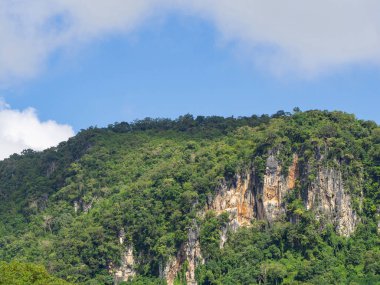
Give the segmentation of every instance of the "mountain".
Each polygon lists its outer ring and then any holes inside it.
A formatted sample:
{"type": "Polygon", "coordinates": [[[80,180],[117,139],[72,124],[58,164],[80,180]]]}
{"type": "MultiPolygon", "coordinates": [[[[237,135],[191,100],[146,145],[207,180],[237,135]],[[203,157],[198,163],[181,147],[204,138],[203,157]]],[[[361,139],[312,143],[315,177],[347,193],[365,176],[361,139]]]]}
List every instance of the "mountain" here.
{"type": "MultiPolygon", "coordinates": [[[[0,162],[0,261],[0,275],[30,272],[29,267],[51,274],[42,284],[83,284],[380,284],[379,200],[380,196],[380,128],[375,122],[359,120],[350,114],[315,110],[303,112],[296,109],[292,114],[280,111],[273,115],[231,118],[184,115],[175,120],[149,118],[131,123],[116,123],[104,128],[90,128],[54,148],[39,152],[28,150],[0,162]]],[[[14,284],[33,284],[29,281],[14,284]]]]}

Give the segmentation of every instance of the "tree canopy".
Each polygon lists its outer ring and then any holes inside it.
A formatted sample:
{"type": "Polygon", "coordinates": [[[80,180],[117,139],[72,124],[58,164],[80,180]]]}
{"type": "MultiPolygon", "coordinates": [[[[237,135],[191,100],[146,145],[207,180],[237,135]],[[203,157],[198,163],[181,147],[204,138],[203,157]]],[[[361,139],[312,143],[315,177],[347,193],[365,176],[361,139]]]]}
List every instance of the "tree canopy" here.
{"type": "MultiPolygon", "coordinates": [[[[114,280],[110,270],[111,265],[120,265],[120,259],[126,244],[131,245],[136,253],[136,270],[138,275],[130,284],[164,284],[159,277],[159,267],[177,252],[187,237],[187,232],[194,218],[199,220],[201,248],[207,262],[197,269],[198,284],[377,284],[380,280],[380,253],[378,229],[380,188],[380,128],[372,121],[358,120],[351,114],[315,110],[303,112],[296,108],[293,114],[281,111],[273,115],[230,118],[184,115],[175,120],[147,118],[130,123],[115,123],[105,128],[92,127],[81,131],[74,137],[56,147],[40,152],[25,150],[21,155],[15,154],[0,163],[0,261],[0,284],[75,284],[113,284],[114,280]],[[293,153],[297,153],[301,162],[306,162],[312,166],[318,164],[317,154],[323,154],[323,164],[340,169],[361,222],[353,236],[346,238],[338,236],[331,225],[325,225],[301,204],[298,196],[290,197],[286,216],[283,221],[270,225],[262,221],[254,221],[250,228],[241,228],[235,233],[230,232],[228,240],[223,249],[219,248],[220,232],[224,222],[222,218],[211,213],[201,219],[197,216],[222,180],[231,180],[233,176],[254,163],[258,176],[263,175],[268,151],[278,149],[278,158],[283,165],[290,165],[293,153]],[[121,231],[125,234],[124,246],[118,242],[121,231]],[[289,222],[292,215],[297,215],[298,223],[289,222]]],[[[179,275],[176,282],[184,282],[179,275]]]]}

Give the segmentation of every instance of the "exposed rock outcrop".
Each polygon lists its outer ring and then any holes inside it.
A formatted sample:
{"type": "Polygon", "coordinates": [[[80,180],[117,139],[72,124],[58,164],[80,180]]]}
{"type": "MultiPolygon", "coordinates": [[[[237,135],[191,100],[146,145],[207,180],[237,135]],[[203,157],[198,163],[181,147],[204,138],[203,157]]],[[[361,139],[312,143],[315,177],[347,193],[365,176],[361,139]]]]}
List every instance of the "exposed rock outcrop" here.
{"type": "Polygon", "coordinates": [[[214,210],[218,215],[224,212],[229,212],[231,220],[229,224],[230,229],[235,230],[240,226],[250,226],[252,219],[265,219],[271,222],[277,219],[285,213],[284,202],[284,198],[289,190],[292,190],[295,186],[295,182],[298,177],[298,156],[294,155],[292,163],[288,170],[288,174],[286,177],[281,173],[282,169],[278,161],[274,155],[270,155],[266,162],[266,168],[264,177],[262,182],[255,175],[255,170],[252,168],[244,173],[236,175],[231,186],[224,181],[217,190],[215,196],[209,199],[207,210],[214,210]]]}
{"type": "MultiPolygon", "coordinates": [[[[125,249],[121,258],[121,265],[117,267],[114,267],[111,263],[110,267],[110,270],[113,274],[114,276],[115,284],[118,284],[124,281],[127,281],[132,278],[136,275],[136,272],[134,268],[135,262],[134,256],[133,253],[133,247],[128,245],[125,249]]],[[[124,229],[121,229],[119,233],[119,241],[120,245],[124,245],[125,237],[125,233],[124,229]]]]}
{"type": "Polygon", "coordinates": [[[88,213],[90,209],[91,209],[93,205],[98,199],[95,195],[89,202],[87,202],[82,199],[77,200],[73,202],[74,206],[74,212],[76,213],[80,210],[84,212],[84,213],[88,213]]]}
{"type": "MultiPolygon", "coordinates": [[[[236,175],[230,186],[225,180],[218,188],[214,197],[209,199],[206,210],[214,210],[218,215],[227,211],[230,215],[230,221],[228,228],[234,231],[240,226],[249,226],[252,220],[257,219],[266,220],[271,223],[284,217],[286,210],[286,201],[285,196],[296,187],[297,181],[301,181],[304,188],[302,190],[302,199],[306,209],[315,211],[317,218],[325,218],[334,225],[338,234],[344,236],[349,236],[355,229],[358,219],[356,214],[352,207],[351,198],[344,186],[342,175],[340,171],[336,169],[321,167],[317,170],[317,174],[315,179],[311,183],[307,183],[309,170],[301,172],[297,154],[293,155],[292,162],[287,171],[284,171],[275,155],[271,154],[267,159],[265,172],[262,180],[255,176],[255,171],[254,167],[242,174],[236,175]]],[[[221,236],[221,247],[226,242],[227,233],[222,231],[221,236]]]]}
{"type": "Polygon", "coordinates": [[[131,246],[127,246],[125,251],[122,257],[121,261],[121,265],[118,267],[113,269],[114,273],[115,281],[116,285],[124,281],[127,281],[132,278],[136,275],[134,268],[135,263],[133,253],[133,249],[131,246]]]}
{"type": "Polygon", "coordinates": [[[292,165],[289,167],[287,176],[285,176],[281,173],[282,167],[274,155],[270,155],[266,162],[266,167],[263,184],[262,188],[258,187],[258,192],[261,198],[263,213],[258,212],[256,217],[260,219],[266,219],[270,222],[277,220],[280,216],[285,214],[284,199],[288,192],[295,187],[295,182],[298,177],[298,155],[293,155],[292,165]]]}
{"type": "Polygon", "coordinates": [[[221,250],[224,246],[224,244],[227,242],[228,236],[227,237],[228,233],[229,228],[228,226],[229,225],[222,227],[220,235],[220,242],[219,246],[221,250]]]}
{"type": "Polygon", "coordinates": [[[311,209],[316,213],[318,218],[324,218],[333,223],[338,234],[344,236],[348,236],[354,232],[358,219],[358,218],[354,210],[353,212],[350,196],[344,188],[344,184],[341,172],[330,168],[322,168],[318,170],[316,179],[309,187],[305,196],[305,205],[307,210],[311,209]]]}
{"type": "Polygon", "coordinates": [[[229,225],[232,230],[236,230],[240,225],[249,226],[254,216],[254,211],[255,205],[253,189],[254,173],[253,171],[247,171],[245,174],[237,175],[230,186],[224,181],[217,190],[215,197],[210,197],[207,210],[214,210],[218,215],[226,211],[230,214],[231,221],[229,225]]]}
{"type": "Polygon", "coordinates": [[[188,239],[182,246],[176,257],[171,259],[167,264],[163,270],[160,270],[160,276],[166,279],[168,285],[173,285],[175,280],[185,264],[186,264],[186,273],[185,271],[186,284],[191,285],[197,285],[195,277],[195,271],[197,266],[204,263],[204,260],[202,256],[200,247],[199,238],[199,229],[198,224],[194,223],[193,227],[189,229],[188,235],[188,239]]]}

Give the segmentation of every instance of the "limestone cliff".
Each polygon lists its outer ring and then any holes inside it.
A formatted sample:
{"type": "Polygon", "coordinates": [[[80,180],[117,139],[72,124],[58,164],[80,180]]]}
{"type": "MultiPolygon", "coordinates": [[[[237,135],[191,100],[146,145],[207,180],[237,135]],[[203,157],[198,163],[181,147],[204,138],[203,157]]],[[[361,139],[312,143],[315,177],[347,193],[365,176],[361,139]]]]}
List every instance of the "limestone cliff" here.
{"type": "Polygon", "coordinates": [[[330,168],[320,168],[317,172],[317,176],[315,181],[311,183],[304,198],[306,209],[311,209],[316,213],[318,218],[324,218],[333,223],[336,229],[337,233],[343,236],[348,236],[354,232],[358,219],[358,218],[355,212],[352,208],[350,196],[344,188],[344,184],[341,172],[330,168]]]}
{"type": "Polygon", "coordinates": [[[135,261],[134,260],[133,251],[132,247],[128,246],[125,251],[122,257],[120,266],[114,269],[114,272],[115,282],[117,284],[121,283],[119,282],[127,281],[132,278],[136,275],[134,268],[135,261]]]}
{"type": "MultiPolygon", "coordinates": [[[[121,265],[117,267],[111,265],[110,268],[111,273],[113,273],[115,281],[115,284],[119,284],[119,283],[128,281],[129,280],[135,276],[136,274],[134,267],[135,265],[135,261],[133,253],[133,247],[129,245],[130,246],[126,246],[125,250],[122,255],[121,261],[121,265]]],[[[121,229],[119,233],[119,241],[120,245],[124,245],[125,238],[125,234],[124,229],[121,229]]]]}
{"type": "Polygon", "coordinates": [[[274,155],[270,155],[266,162],[266,168],[263,181],[260,181],[255,175],[255,169],[253,168],[243,174],[239,174],[235,176],[231,185],[224,181],[217,190],[215,196],[209,199],[207,210],[212,210],[219,214],[226,211],[230,214],[231,221],[229,227],[233,230],[240,226],[249,226],[253,219],[265,219],[271,222],[277,219],[285,213],[284,202],[284,198],[288,192],[295,187],[295,182],[298,177],[298,156],[294,155],[292,165],[289,167],[287,176],[282,175],[281,171],[282,169],[274,155]]]}
{"type": "Polygon", "coordinates": [[[188,240],[183,244],[175,258],[173,257],[161,271],[160,269],[160,276],[166,280],[168,285],[173,285],[175,280],[183,267],[186,266],[185,279],[186,277],[186,284],[191,285],[196,285],[197,283],[195,279],[195,272],[197,265],[205,263],[201,253],[199,238],[199,229],[198,225],[194,221],[193,227],[189,229],[188,234],[188,240]]]}
{"type": "MultiPolygon", "coordinates": [[[[225,180],[217,190],[215,196],[209,199],[206,210],[212,210],[219,214],[226,211],[230,214],[230,221],[229,228],[235,230],[240,226],[249,226],[252,220],[257,219],[266,220],[271,223],[284,217],[286,212],[286,195],[295,188],[298,180],[301,183],[302,197],[301,197],[306,209],[315,211],[317,218],[325,218],[335,226],[337,233],[343,236],[349,236],[355,229],[358,219],[356,214],[352,207],[351,198],[344,186],[344,182],[340,170],[322,167],[317,170],[317,174],[315,179],[311,183],[307,183],[309,170],[300,171],[300,167],[297,154],[293,155],[292,162],[287,171],[283,171],[283,168],[274,154],[272,154],[267,158],[264,176],[261,180],[256,176],[254,167],[242,174],[236,175],[230,185],[225,180]]],[[[221,235],[222,236],[221,247],[224,243],[226,238],[226,233],[223,233],[223,228],[221,235]]],[[[307,164],[306,168],[310,168],[307,164]]]]}
{"type": "Polygon", "coordinates": [[[87,202],[82,199],[82,198],[78,200],[74,201],[74,212],[77,213],[79,212],[77,211],[81,211],[84,213],[88,213],[90,209],[91,209],[95,202],[96,203],[98,199],[98,197],[94,196],[91,200],[87,202]]]}
{"type": "Polygon", "coordinates": [[[280,216],[285,214],[284,199],[287,193],[295,187],[295,182],[298,177],[298,156],[294,154],[292,164],[289,168],[287,177],[282,174],[282,167],[274,155],[270,155],[266,162],[266,168],[262,187],[257,187],[258,199],[262,204],[262,213],[258,212],[256,217],[260,219],[265,219],[272,222],[280,218],[280,216]]]}
{"type": "Polygon", "coordinates": [[[215,196],[209,198],[209,202],[206,210],[214,210],[218,215],[226,211],[229,213],[231,218],[230,227],[234,230],[243,225],[247,226],[250,225],[251,221],[254,217],[255,200],[253,191],[254,171],[248,171],[243,174],[236,175],[230,187],[225,180],[217,190],[215,196]]]}

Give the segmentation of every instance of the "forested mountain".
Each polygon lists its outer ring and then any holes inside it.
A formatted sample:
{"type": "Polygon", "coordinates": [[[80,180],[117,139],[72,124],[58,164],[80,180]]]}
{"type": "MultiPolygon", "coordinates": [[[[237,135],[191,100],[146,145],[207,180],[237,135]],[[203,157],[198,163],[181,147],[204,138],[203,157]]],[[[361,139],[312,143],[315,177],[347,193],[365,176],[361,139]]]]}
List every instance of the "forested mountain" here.
{"type": "Polygon", "coordinates": [[[376,123],[357,119],[352,115],[340,112],[314,111],[301,112],[296,108],[293,114],[280,111],[273,115],[231,118],[184,115],[175,120],[150,118],[130,123],[116,123],[105,128],[89,128],[56,147],[40,152],[26,150],[20,155],[15,154],[0,163],[0,284],[252,284],[380,284],[379,204],[380,192],[380,129],[376,123]]]}

